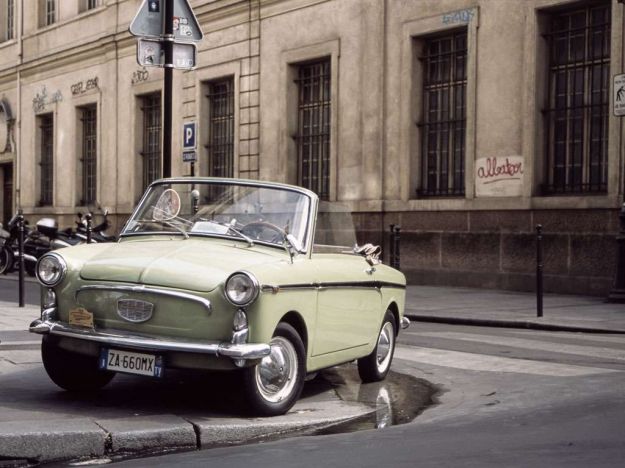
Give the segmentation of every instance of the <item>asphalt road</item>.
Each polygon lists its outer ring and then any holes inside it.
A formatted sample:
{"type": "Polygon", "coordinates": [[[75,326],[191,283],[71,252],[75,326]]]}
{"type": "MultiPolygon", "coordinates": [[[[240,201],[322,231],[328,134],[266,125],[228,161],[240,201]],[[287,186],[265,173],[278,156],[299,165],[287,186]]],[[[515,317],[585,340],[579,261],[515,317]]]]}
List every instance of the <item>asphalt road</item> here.
{"type": "Polygon", "coordinates": [[[293,438],[270,443],[183,453],[121,462],[120,466],[175,466],[182,467],[217,466],[221,468],[259,466],[286,467],[336,466],[349,467],[410,466],[517,467],[621,467],[625,457],[625,337],[441,325],[415,324],[401,338],[393,369],[425,379],[440,386],[439,404],[427,410],[412,423],[388,428],[334,435],[293,438]]]}
{"type": "MultiPolygon", "coordinates": [[[[18,276],[15,272],[8,275],[0,275],[0,299],[9,302],[19,303],[19,289],[18,276]]],[[[35,279],[26,275],[25,287],[24,288],[26,304],[34,304],[36,305],[40,303],[39,286],[35,279]]]]}

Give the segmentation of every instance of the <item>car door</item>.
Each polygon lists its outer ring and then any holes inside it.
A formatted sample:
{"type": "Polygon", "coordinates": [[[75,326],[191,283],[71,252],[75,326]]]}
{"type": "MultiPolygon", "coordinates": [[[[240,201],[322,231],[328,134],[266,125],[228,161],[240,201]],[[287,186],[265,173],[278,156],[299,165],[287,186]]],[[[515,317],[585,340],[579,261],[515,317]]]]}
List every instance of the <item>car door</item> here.
{"type": "Polygon", "coordinates": [[[315,338],[312,351],[312,356],[318,356],[368,344],[376,335],[380,320],[381,298],[380,290],[375,287],[375,271],[362,256],[346,254],[313,254],[312,261],[318,276],[317,282],[318,286],[317,316],[315,338]]]}

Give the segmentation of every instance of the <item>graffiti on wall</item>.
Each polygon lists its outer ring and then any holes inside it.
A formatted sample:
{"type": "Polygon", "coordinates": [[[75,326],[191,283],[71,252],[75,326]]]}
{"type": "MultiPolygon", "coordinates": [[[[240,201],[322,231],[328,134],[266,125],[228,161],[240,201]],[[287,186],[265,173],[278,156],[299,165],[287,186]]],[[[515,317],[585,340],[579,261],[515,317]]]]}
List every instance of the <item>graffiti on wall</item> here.
{"type": "Polygon", "coordinates": [[[492,157],[480,158],[476,160],[476,196],[480,197],[495,196],[522,196],[522,189],[524,166],[524,158],[521,156],[507,156],[505,157],[492,157]]]}
{"type": "Polygon", "coordinates": [[[463,10],[459,10],[449,13],[443,15],[442,20],[443,24],[470,24],[476,13],[474,9],[465,9],[463,10]]]}
{"type": "Polygon", "coordinates": [[[62,101],[63,97],[61,92],[62,91],[58,90],[49,96],[48,93],[45,84],[41,90],[41,91],[37,93],[33,99],[33,108],[36,114],[45,111],[49,105],[62,101]]]}

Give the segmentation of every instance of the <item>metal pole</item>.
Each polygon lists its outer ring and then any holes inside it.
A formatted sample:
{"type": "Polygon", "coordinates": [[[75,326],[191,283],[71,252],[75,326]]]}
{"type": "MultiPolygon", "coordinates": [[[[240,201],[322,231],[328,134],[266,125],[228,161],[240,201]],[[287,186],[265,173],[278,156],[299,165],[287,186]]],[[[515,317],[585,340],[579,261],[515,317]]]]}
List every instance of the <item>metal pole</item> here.
{"type": "Polygon", "coordinates": [[[394,239],[395,245],[393,251],[394,249],[395,257],[395,264],[394,268],[395,268],[400,271],[400,226],[395,226],[395,232],[394,239]]]}
{"type": "Polygon", "coordinates": [[[538,224],[536,227],[536,244],[537,248],[536,253],[536,288],[537,310],[537,317],[543,317],[543,262],[542,229],[542,225],[538,224]]]}
{"type": "Polygon", "coordinates": [[[23,215],[20,210],[18,218],[18,247],[19,269],[18,293],[19,297],[19,307],[25,307],[25,279],[24,256],[24,219],[23,215]]]}
{"type": "Polygon", "coordinates": [[[616,237],[617,247],[616,269],[614,282],[611,290],[608,295],[607,301],[610,302],[621,303],[625,303],[625,204],[623,204],[620,211],[619,218],[620,230],[616,237]]]}
{"type": "Polygon", "coordinates": [[[395,252],[394,250],[395,246],[394,239],[394,232],[395,225],[390,223],[389,249],[389,266],[394,267],[395,256],[395,252]]]}
{"type": "Polygon", "coordinates": [[[164,86],[163,97],[164,101],[163,116],[163,177],[171,177],[172,143],[172,109],[173,71],[173,49],[174,39],[173,20],[174,0],[165,0],[165,7],[164,46],[165,61],[164,68],[164,86]]]}
{"type": "Polygon", "coordinates": [[[87,213],[85,217],[86,217],[86,221],[87,225],[86,230],[86,240],[87,244],[90,244],[92,239],[92,217],[91,213],[87,213]]]}

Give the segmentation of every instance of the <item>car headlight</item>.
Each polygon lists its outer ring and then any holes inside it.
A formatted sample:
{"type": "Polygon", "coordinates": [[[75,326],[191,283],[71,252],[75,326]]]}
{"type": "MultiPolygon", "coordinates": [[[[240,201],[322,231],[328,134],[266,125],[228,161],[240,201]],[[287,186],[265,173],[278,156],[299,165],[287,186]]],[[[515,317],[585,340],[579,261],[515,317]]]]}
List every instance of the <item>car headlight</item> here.
{"type": "Polygon", "coordinates": [[[225,285],[225,293],[226,297],[233,305],[240,306],[246,306],[255,301],[258,296],[260,288],[258,282],[254,276],[246,272],[236,272],[227,279],[225,285]]]}
{"type": "Polygon", "coordinates": [[[67,269],[66,264],[62,257],[54,253],[50,253],[41,257],[37,263],[36,274],[39,281],[44,285],[49,287],[53,287],[59,284],[65,276],[67,269]]]}

